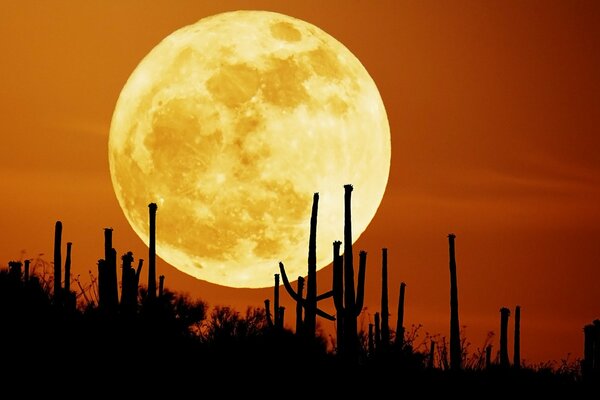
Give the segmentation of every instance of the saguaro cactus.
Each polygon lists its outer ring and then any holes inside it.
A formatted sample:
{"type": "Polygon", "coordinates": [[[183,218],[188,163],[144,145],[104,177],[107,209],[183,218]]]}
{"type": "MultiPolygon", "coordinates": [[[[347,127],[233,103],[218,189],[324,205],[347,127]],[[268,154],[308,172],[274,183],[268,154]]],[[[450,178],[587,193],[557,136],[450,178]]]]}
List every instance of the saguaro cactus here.
{"type": "Polygon", "coordinates": [[[112,228],[105,228],[104,231],[105,244],[104,242],[105,254],[104,272],[103,276],[104,280],[103,284],[106,300],[105,304],[111,311],[115,311],[118,305],[118,292],[117,265],[117,256],[116,251],[112,246],[112,235],[113,231],[112,228]]]}
{"type": "MultiPolygon", "coordinates": [[[[364,298],[364,289],[367,253],[363,251],[360,252],[359,261],[358,284],[355,293],[354,280],[354,274],[352,248],[352,241],[351,194],[353,189],[352,185],[345,185],[345,199],[344,242],[343,269],[340,267],[341,259],[339,254],[334,254],[333,284],[334,302],[338,316],[343,319],[343,354],[349,362],[357,362],[359,347],[357,329],[357,319],[362,310],[364,298]],[[336,268],[336,260],[338,260],[336,268]]],[[[334,242],[334,252],[339,251],[339,247],[334,242]]]]}
{"type": "Polygon", "coordinates": [[[72,242],[67,242],[67,252],[65,262],[65,267],[64,290],[67,296],[69,296],[70,292],[70,283],[71,275],[70,277],[71,264],[71,260],[72,242]]]}
{"type": "MultiPolygon", "coordinates": [[[[296,301],[296,334],[301,335],[303,331],[303,306],[301,301],[296,301]]],[[[304,286],[304,277],[298,277],[297,286],[297,292],[299,299],[302,299],[304,286]]]]}
{"type": "Polygon", "coordinates": [[[148,299],[155,299],[156,297],[157,284],[156,281],[156,213],[158,207],[156,203],[151,203],[148,205],[149,211],[149,252],[148,275],[148,299]]]}
{"type": "Polygon", "coordinates": [[[514,345],[513,364],[516,369],[520,368],[520,362],[521,358],[520,351],[520,314],[521,308],[518,304],[515,309],[515,322],[514,341],[514,345]]]}
{"type": "Polygon", "coordinates": [[[403,282],[401,282],[400,287],[399,301],[398,308],[397,324],[396,331],[396,345],[400,348],[402,348],[404,341],[404,335],[405,329],[403,324],[404,316],[405,292],[406,284],[403,282]]]}
{"type": "Polygon", "coordinates": [[[508,334],[508,322],[510,310],[504,307],[500,309],[501,317],[500,340],[500,365],[503,367],[509,367],[510,363],[509,359],[507,338],[508,334]]]}
{"type": "Polygon", "coordinates": [[[164,275],[160,275],[159,278],[159,297],[162,298],[164,293],[164,285],[165,277],[164,275]]]}
{"type": "Polygon", "coordinates": [[[305,299],[293,290],[286,273],[284,265],[281,261],[279,264],[280,270],[285,289],[292,298],[303,306],[304,310],[304,315],[303,330],[308,337],[314,337],[316,332],[316,316],[318,315],[330,320],[335,320],[335,318],[321,310],[317,306],[318,301],[323,300],[333,295],[333,290],[317,296],[316,259],[316,236],[319,193],[314,193],[310,224],[309,246],[308,259],[308,273],[306,283],[306,297],[305,299]]]}
{"type": "Polygon", "coordinates": [[[489,369],[491,365],[491,360],[492,346],[490,343],[488,346],[487,344],[485,351],[486,351],[485,360],[486,369],[489,369]]]}
{"type": "Polygon", "coordinates": [[[370,357],[373,357],[375,353],[374,330],[373,332],[374,324],[370,323],[369,322],[368,329],[368,353],[370,357]]]}
{"type": "Polygon", "coordinates": [[[54,298],[56,302],[60,299],[61,291],[61,269],[62,263],[61,250],[62,228],[62,222],[58,220],[55,224],[54,254],[54,298]]]}
{"type": "Polygon", "coordinates": [[[388,280],[387,257],[387,248],[382,248],[382,278],[381,301],[381,342],[382,348],[386,348],[389,344],[390,335],[389,326],[389,317],[388,294],[388,280]]]}
{"type": "Polygon", "coordinates": [[[455,234],[448,234],[449,244],[449,251],[450,281],[451,285],[450,294],[450,307],[451,311],[450,320],[450,368],[453,370],[461,370],[462,356],[460,337],[460,327],[459,322],[458,299],[457,276],[455,254],[455,234]]]}
{"type": "Polygon", "coordinates": [[[280,327],[280,318],[279,307],[280,309],[279,296],[280,278],[279,274],[274,274],[274,324],[276,328],[280,327]]]}
{"type": "Polygon", "coordinates": [[[265,299],[264,301],[265,309],[265,315],[268,326],[272,328],[274,324],[273,325],[273,320],[271,315],[270,306],[270,301],[269,299],[265,299]]]}
{"type": "Polygon", "coordinates": [[[377,311],[374,316],[375,332],[375,347],[378,352],[381,350],[381,336],[380,319],[380,315],[377,311]]]}
{"type": "Polygon", "coordinates": [[[434,365],[435,351],[435,341],[431,340],[430,342],[430,346],[428,358],[428,367],[429,369],[433,369],[434,365]]]}
{"type": "Polygon", "coordinates": [[[30,271],[30,264],[31,260],[30,259],[26,259],[24,263],[24,281],[27,282],[29,281],[30,271]]]}
{"type": "MultiPolygon", "coordinates": [[[[126,313],[134,313],[137,303],[139,273],[132,267],[133,259],[133,252],[129,252],[122,256],[122,268],[121,291],[121,308],[126,313]]],[[[137,270],[141,270],[142,261],[141,259],[137,270]]]]}

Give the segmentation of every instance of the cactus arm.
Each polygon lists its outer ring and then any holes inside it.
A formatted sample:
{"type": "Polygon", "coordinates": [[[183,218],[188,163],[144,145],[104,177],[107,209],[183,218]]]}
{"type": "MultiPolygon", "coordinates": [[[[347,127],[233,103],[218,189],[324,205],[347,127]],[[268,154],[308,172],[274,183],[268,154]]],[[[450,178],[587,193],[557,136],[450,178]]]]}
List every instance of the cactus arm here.
{"type": "Polygon", "coordinates": [[[333,296],[334,295],[334,291],[332,290],[329,291],[324,293],[316,297],[316,298],[317,303],[318,301],[326,299],[333,296]]]}
{"type": "Polygon", "coordinates": [[[290,296],[295,301],[299,302],[304,303],[303,299],[299,298],[298,294],[295,292],[288,279],[285,270],[284,264],[281,262],[279,262],[279,266],[283,283],[286,290],[290,296]]]}
{"type": "Polygon", "coordinates": [[[336,310],[338,314],[342,314],[344,312],[343,293],[343,260],[339,253],[340,251],[341,242],[336,240],[333,244],[334,253],[333,258],[333,289],[332,287],[334,303],[336,310]]]}
{"type": "Polygon", "coordinates": [[[316,310],[316,314],[326,319],[331,321],[335,321],[336,319],[335,317],[323,311],[318,308],[316,310]]]}
{"type": "Polygon", "coordinates": [[[358,316],[361,312],[363,307],[364,299],[364,290],[366,267],[366,262],[367,254],[365,251],[361,251],[360,254],[359,267],[357,287],[357,295],[355,307],[355,315],[358,316]]]}

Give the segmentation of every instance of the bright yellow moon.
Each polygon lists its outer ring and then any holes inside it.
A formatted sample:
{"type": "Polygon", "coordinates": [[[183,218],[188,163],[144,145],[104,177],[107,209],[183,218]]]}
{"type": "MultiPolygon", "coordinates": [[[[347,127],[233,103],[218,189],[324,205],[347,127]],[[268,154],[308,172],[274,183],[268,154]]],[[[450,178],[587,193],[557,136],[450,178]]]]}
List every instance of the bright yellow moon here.
{"type": "Polygon", "coordinates": [[[318,269],[332,261],[332,241],[343,239],[343,184],[353,183],[353,240],[357,239],[373,218],[384,194],[390,167],[390,132],[384,105],[373,80],[357,58],[338,41],[314,25],[282,14],[260,11],[238,11],[220,14],[202,19],[169,35],[145,57],[130,76],[119,97],[110,127],[109,152],[110,170],[115,193],[127,219],[140,238],[148,244],[148,203],[157,202],[157,254],[179,270],[202,280],[233,287],[264,287],[272,285],[279,260],[284,261],[291,279],[306,274],[310,215],[313,193],[320,192],[317,239],[318,269]]]}

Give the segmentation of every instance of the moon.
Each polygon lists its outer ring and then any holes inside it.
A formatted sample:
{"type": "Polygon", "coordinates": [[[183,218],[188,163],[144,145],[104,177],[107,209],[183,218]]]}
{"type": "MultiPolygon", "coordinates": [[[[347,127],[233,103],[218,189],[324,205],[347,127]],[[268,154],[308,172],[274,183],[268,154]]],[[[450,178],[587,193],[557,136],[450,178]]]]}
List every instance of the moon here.
{"type": "Polygon", "coordinates": [[[283,261],[291,279],[306,275],[310,216],[313,193],[320,192],[317,237],[317,268],[322,268],[332,262],[332,242],[343,238],[344,184],[353,184],[353,241],[357,240],[373,218],[383,197],[389,174],[391,153],[390,130],[384,105],[375,83],[361,63],[344,45],[314,25],[279,13],[260,11],[234,11],[206,17],[167,36],[136,67],[120,93],[112,119],[108,144],[110,172],[115,194],[128,222],[143,241],[148,244],[148,203],[158,203],[156,243],[157,254],[174,267],[196,278],[225,286],[254,288],[270,286],[279,261],[283,261]]]}

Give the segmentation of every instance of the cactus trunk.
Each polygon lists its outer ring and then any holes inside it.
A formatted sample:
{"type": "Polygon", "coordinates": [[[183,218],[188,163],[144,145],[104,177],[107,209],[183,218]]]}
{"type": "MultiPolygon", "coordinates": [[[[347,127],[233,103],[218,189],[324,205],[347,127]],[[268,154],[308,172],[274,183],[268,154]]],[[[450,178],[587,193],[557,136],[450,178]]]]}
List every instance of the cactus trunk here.
{"type": "Polygon", "coordinates": [[[435,342],[432,340],[431,339],[430,346],[428,360],[428,367],[429,369],[433,369],[434,365],[435,351],[435,342]]]}
{"type": "Polygon", "coordinates": [[[380,317],[380,315],[377,311],[374,316],[375,326],[375,348],[378,353],[381,349],[381,343],[382,345],[381,338],[380,317]]]}
{"type": "Polygon", "coordinates": [[[388,293],[388,284],[387,253],[387,249],[383,247],[382,252],[382,278],[381,301],[381,340],[382,348],[387,348],[389,344],[390,337],[389,324],[389,316],[388,293]]]}
{"type": "Polygon", "coordinates": [[[518,304],[515,309],[515,323],[514,342],[514,346],[513,363],[514,367],[518,369],[521,365],[520,360],[521,360],[520,351],[520,318],[521,312],[520,314],[521,309],[518,304]]]}
{"type": "Polygon", "coordinates": [[[275,274],[274,277],[274,282],[275,280],[274,287],[274,324],[276,328],[280,328],[280,315],[279,308],[280,310],[279,301],[279,296],[280,278],[279,274],[275,274]]]}
{"type": "Polygon", "coordinates": [[[156,218],[157,206],[155,203],[151,203],[148,205],[149,209],[149,253],[148,276],[148,299],[155,299],[156,297],[157,284],[156,283],[156,218]]]}
{"type": "Polygon", "coordinates": [[[404,312],[405,296],[405,292],[406,284],[403,282],[401,282],[400,287],[398,310],[397,324],[396,331],[396,345],[400,348],[402,348],[404,344],[404,333],[405,331],[403,323],[404,321],[404,312]]]}
{"type": "Polygon", "coordinates": [[[64,290],[66,295],[69,296],[71,290],[70,287],[70,283],[71,275],[70,277],[71,265],[71,259],[72,243],[68,241],[67,246],[67,252],[65,261],[64,282],[64,290]]]}
{"type": "Polygon", "coordinates": [[[60,302],[61,292],[61,269],[62,263],[61,250],[62,228],[62,221],[57,221],[55,225],[54,253],[54,298],[55,302],[60,302]]]}
{"type": "Polygon", "coordinates": [[[271,315],[270,306],[270,301],[269,299],[265,299],[264,301],[265,309],[265,315],[267,323],[268,326],[272,328],[274,324],[273,325],[273,320],[271,315]]]}
{"type": "MultiPolygon", "coordinates": [[[[354,273],[352,252],[351,205],[351,194],[353,189],[352,185],[345,185],[344,208],[345,206],[344,235],[343,274],[340,272],[341,268],[334,266],[333,289],[334,302],[338,316],[342,315],[343,323],[343,355],[347,362],[354,363],[358,362],[359,348],[360,344],[358,340],[357,325],[357,318],[360,314],[362,310],[364,298],[364,288],[366,265],[366,252],[360,251],[359,262],[358,283],[355,293],[354,280],[354,273]]],[[[336,246],[334,242],[334,252],[336,246]]]]}
{"type": "Polygon", "coordinates": [[[458,308],[458,297],[457,278],[455,254],[455,234],[449,234],[448,237],[449,241],[450,275],[451,288],[450,293],[450,306],[451,310],[450,323],[450,368],[453,370],[461,370],[462,355],[460,339],[459,311],[458,308]]]}
{"type": "Polygon", "coordinates": [[[342,293],[343,293],[343,258],[340,254],[341,241],[335,241],[333,244],[333,278],[332,287],[334,294],[334,304],[337,312],[336,317],[336,332],[337,354],[340,355],[344,353],[344,345],[345,341],[344,334],[344,314],[343,309],[344,309],[342,293]]]}
{"type": "MultiPolygon", "coordinates": [[[[302,301],[296,301],[296,334],[299,335],[303,334],[304,330],[303,325],[303,308],[302,301]]],[[[297,288],[297,292],[299,300],[302,299],[304,287],[304,277],[298,277],[297,288]]]]}
{"type": "Polygon", "coordinates": [[[508,352],[508,342],[507,338],[508,334],[508,323],[510,312],[511,311],[507,308],[504,307],[500,309],[501,317],[500,340],[500,365],[503,367],[509,367],[510,365],[509,357],[508,352]]]}
{"type": "Polygon", "coordinates": [[[29,281],[30,267],[30,262],[31,260],[27,259],[29,260],[25,260],[24,265],[24,276],[23,278],[25,282],[27,282],[29,281]]]}
{"type": "Polygon", "coordinates": [[[112,311],[115,311],[118,305],[118,282],[116,268],[116,251],[112,246],[112,234],[113,230],[110,228],[105,228],[104,231],[105,244],[104,242],[105,252],[104,272],[103,276],[104,280],[103,284],[104,288],[104,292],[106,299],[105,305],[112,311]]]}
{"type": "Polygon", "coordinates": [[[160,275],[159,278],[159,297],[162,298],[164,294],[164,285],[165,277],[164,275],[160,275]]]}
{"type": "Polygon", "coordinates": [[[317,289],[316,264],[316,239],[317,221],[319,194],[314,192],[310,224],[309,246],[308,259],[308,270],[306,290],[306,306],[304,322],[304,328],[305,332],[308,337],[315,337],[316,328],[317,289]]]}

